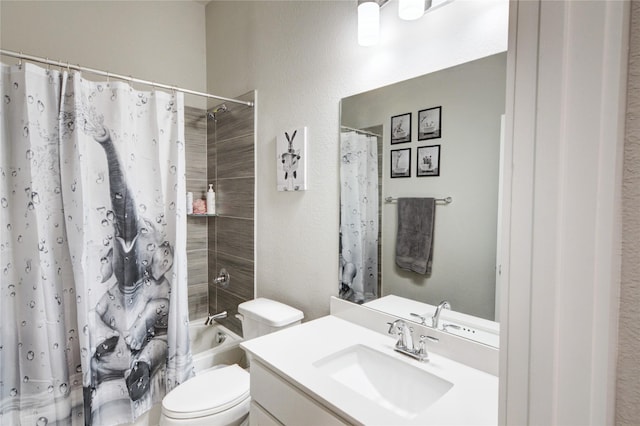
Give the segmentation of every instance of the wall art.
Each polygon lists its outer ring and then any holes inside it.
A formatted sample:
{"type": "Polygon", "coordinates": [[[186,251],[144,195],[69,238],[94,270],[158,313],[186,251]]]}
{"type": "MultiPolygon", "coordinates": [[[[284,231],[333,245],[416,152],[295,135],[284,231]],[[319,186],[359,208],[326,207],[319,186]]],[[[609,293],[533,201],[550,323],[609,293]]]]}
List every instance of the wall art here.
{"type": "Polygon", "coordinates": [[[409,148],[403,149],[391,150],[391,178],[411,177],[411,149],[409,148]]]}
{"type": "Polygon", "coordinates": [[[442,106],[426,109],[418,111],[418,140],[425,140],[441,138],[441,115],[442,106]]]}
{"type": "Polygon", "coordinates": [[[277,160],[277,187],[278,191],[302,191],[307,189],[307,126],[296,129],[282,132],[278,135],[276,140],[277,160]]]}
{"type": "Polygon", "coordinates": [[[417,147],[417,168],[416,174],[418,177],[433,176],[440,176],[440,145],[435,145],[431,146],[417,147]]]}
{"type": "Polygon", "coordinates": [[[411,113],[405,113],[407,114],[398,115],[391,117],[391,144],[404,143],[411,141],[411,113]]]}

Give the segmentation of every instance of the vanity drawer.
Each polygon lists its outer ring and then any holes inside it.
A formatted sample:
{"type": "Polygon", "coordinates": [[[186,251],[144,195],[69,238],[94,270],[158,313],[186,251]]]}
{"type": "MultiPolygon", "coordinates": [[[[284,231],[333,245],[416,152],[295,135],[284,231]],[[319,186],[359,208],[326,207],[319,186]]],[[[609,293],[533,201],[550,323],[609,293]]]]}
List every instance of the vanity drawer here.
{"type": "Polygon", "coordinates": [[[284,425],[305,425],[312,426],[349,425],[332,413],[256,360],[252,359],[250,370],[250,389],[252,401],[254,401],[284,425]]]}
{"type": "Polygon", "coordinates": [[[250,409],[250,413],[249,424],[252,426],[284,426],[279,422],[273,416],[258,404],[254,401],[251,401],[250,409]]]}

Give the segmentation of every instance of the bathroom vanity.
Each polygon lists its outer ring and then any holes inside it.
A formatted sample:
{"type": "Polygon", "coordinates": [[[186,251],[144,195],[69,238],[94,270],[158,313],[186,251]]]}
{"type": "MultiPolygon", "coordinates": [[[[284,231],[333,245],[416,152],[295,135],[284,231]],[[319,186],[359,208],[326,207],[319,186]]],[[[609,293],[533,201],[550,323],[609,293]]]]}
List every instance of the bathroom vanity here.
{"type": "MultiPolygon", "coordinates": [[[[336,315],[331,315],[246,342],[241,345],[252,357],[250,370],[251,384],[251,425],[291,425],[392,424],[397,425],[498,424],[498,379],[496,375],[451,359],[432,350],[433,346],[443,344],[450,347],[450,340],[443,339],[429,347],[429,362],[422,362],[395,351],[397,338],[387,334],[388,327],[385,317],[371,317],[373,322],[382,322],[376,330],[344,319],[336,315]]],[[[374,311],[351,304],[352,309],[361,309],[365,317],[374,311]]],[[[414,335],[425,331],[416,325],[414,335]]],[[[446,352],[447,348],[439,348],[439,353],[446,352]]],[[[443,334],[433,329],[434,336],[443,334]]]]}

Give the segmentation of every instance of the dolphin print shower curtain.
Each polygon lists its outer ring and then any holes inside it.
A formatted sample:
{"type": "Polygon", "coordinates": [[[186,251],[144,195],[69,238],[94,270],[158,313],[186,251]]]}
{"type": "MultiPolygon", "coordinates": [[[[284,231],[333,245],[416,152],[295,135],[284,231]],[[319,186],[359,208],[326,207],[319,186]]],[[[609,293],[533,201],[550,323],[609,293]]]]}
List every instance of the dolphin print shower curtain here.
{"type": "Polygon", "coordinates": [[[340,297],[357,303],[363,303],[377,298],[378,276],[378,214],[379,214],[377,137],[352,131],[342,131],[340,140],[341,154],[340,176],[341,188],[340,228],[340,297]]]}
{"type": "Polygon", "coordinates": [[[2,66],[2,80],[0,172],[0,279],[0,425],[94,424],[103,425],[130,422],[161,400],[165,393],[193,375],[189,346],[185,248],[186,244],[183,107],[182,94],[138,91],[123,82],[91,82],[78,73],[59,72],[28,64],[20,66],[2,66]]]}

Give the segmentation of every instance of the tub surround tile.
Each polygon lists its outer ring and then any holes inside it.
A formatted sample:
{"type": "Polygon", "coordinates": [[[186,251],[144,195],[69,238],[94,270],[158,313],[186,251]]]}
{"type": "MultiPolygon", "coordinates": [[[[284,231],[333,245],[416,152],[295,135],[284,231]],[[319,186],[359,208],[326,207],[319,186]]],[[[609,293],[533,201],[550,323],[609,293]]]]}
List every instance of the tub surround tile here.
{"type": "Polygon", "coordinates": [[[227,311],[227,318],[217,321],[238,335],[242,336],[242,332],[241,321],[234,316],[239,312],[237,308],[239,304],[250,299],[245,299],[241,298],[236,295],[226,291],[223,289],[217,289],[216,292],[217,306],[218,312],[227,311]]]}
{"type": "Polygon", "coordinates": [[[210,254],[215,255],[217,248],[217,230],[219,221],[223,217],[217,216],[209,222],[208,231],[208,237],[207,235],[209,245],[208,248],[212,253],[210,254]]]}
{"type": "Polygon", "coordinates": [[[194,200],[199,198],[203,199],[207,198],[205,196],[208,185],[208,180],[203,178],[199,179],[187,179],[186,184],[186,188],[187,192],[193,192],[194,200]]]}
{"type": "Polygon", "coordinates": [[[217,148],[213,142],[209,142],[209,147],[205,155],[207,160],[207,164],[206,175],[207,180],[213,181],[216,179],[218,171],[217,166],[218,159],[217,156],[217,148]]]}
{"type": "MultiPolygon", "coordinates": [[[[212,283],[214,279],[218,276],[219,269],[217,259],[216,252],[212,247],[208,251],[208,272],[207,272],[209,283],[212,283]]],[[[214,308],[215,306],[215,300],[212,301],[214,308]]],[[[215,292],[212,297],[215,299],[215,292]]],[[[212,285],[212,289],[216,286],[212,285]]],[[[223,267],[225,266],[220,266],[223,267]]]]}
{"type": "Polygon", "coordinates": [[[202,171],[207,169],[207,124],[205,115],[206,111],[202,109],[189,107],[185,107],[185,147],[186,175],[187,179],[197,178],[202,176],[202,171]]]}
{"type": "MultiPolygon", "coordinates": [[[[253,261],[254,257],[254,219],[246,219],[226,217],[219,217],[216,224],[215,231],[217,235],[217,245],[216,249],[218,252],[253,261]]],[[[210,237],[212,232],[210,227],[209,233],[210,237]]]]}
{"type": "Polygon", "coordinates": [[[216,136],[218,141],[222,141],[228,139],[253,133],[254,131],[253,125],[254,119],[254,108],[238,104],[228,104],[228,111],[220,115],[218,120],[216,123],[216,136]],[[246,125],[250,122],[250,126],[246,125]]]}
{"type": "Polygon", "coordinates": [[[189,106],[185,106],[184,109],[185,134],[187,129],[193,129],[206,135],[207,131],[207,127],[206,110],[202,108],[193,107],[189,106]]]}
{"type": "Polygon", "coordinates": [[[186,179],[202,179],[206,177],[203,173],[206,169],[207,156],[206,152],[194,152],[188,149],[185,156],[185,175],[186,179]]]}
{"type": "Polygon", "coordinates": [[[205,317],[208,313],[208,288],[207,283],[199,283],[201,284],[189,285],[188,288],[188,292],[189,318],[193,320],[205,317]]]}
{"type": "Polygon", "coordinates": [[[219,177],[223,178],[254,177],[254,135],[252,133],[248,135],[216,142],[217,172],[219,177]]]}
{"type": "Polygon", "coordinates": [[[207,263],[208,265],[208,251],[205,249],[200,249],[196,250],[191,250],[187,252],[187,260],[188,282],[193,284],[204,283],[208,282],[207,272],[208,270],[207,263]]]}
{"type": "Polygon", "coordinates": [[[218,189],[217,195],[218,199],[218,214],[222,216],[227,216],[251,219],[254,217],[254,177],[247,177],[249,178],[218,179],[217,183],[218,189]]]}
{"type": "MultiPolygon", "coordinates": [[[[189,318],[200,318],[206,315],[208,311],[208,301],[207,274],[208,269],[207,246],[207,222],[201,218],[187,217],[187,242],[188,294],[189,318]]],[[[185,132],[186,190],[194,193],[194,199],[203,197],[207,181],[203,178],[206,174],[207,166],[206,162],[207,154],[207,131],[206,110],[185,106],[185,132]]]]}
{"type": "Polygon", "coordinates": [[[187,251],[207,249],[208,241],[208,227],[206,218],[189,216],[187,218],[187,242],[186,247],[187,251]]]}
{"type": "MultiPolygon", "coordinates": [[[[240,104],[226,103],[228,111],[218,114],[216,122],[209,120],[207,130],[207,175],[208,183],[214,183],[216,194],[217,218],[209,220],[207,232],[208,244],[208,274],[210,282],[217,276],[221,268],[227,269],[231,276],[231,285],[226,289],[213,285],[209,285],[209,306],[212,312],[228,311],[228,318],[218,321],[236,333],[241,334],[241,323],[235,316],[238,304],[254,298],[254,187],[255,183],[254,120],[255,109],[240,104]]],[[[255,100],[255,92],[253,91],[237,98],[244,100],[255,100]]]]}
{"type": "Polygon", "coordinates": [[[218,251],[216,259],[219,268],[224,268],[227,270],[231,277],[230,285],[224,290],[245,299],[252,299],[254,295],[254,262],[251,260],[244,259],[233,256],[227,255],[218,251]]]}

